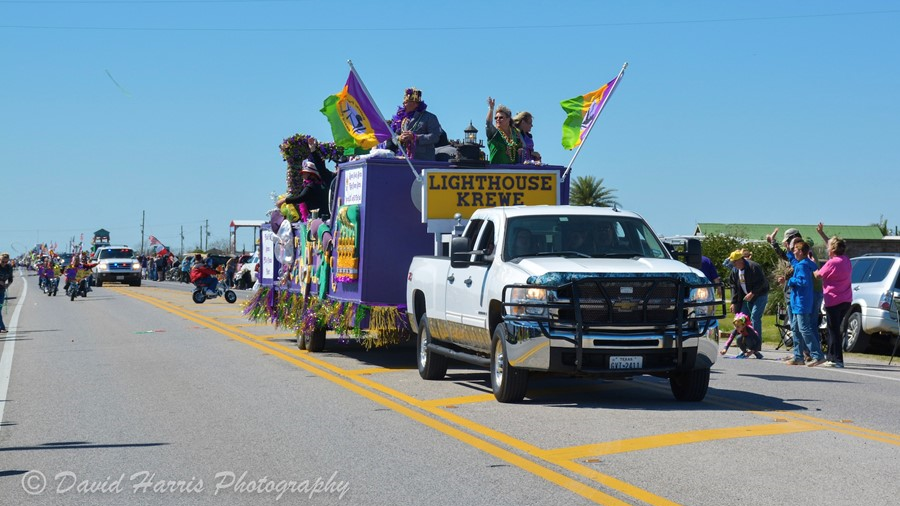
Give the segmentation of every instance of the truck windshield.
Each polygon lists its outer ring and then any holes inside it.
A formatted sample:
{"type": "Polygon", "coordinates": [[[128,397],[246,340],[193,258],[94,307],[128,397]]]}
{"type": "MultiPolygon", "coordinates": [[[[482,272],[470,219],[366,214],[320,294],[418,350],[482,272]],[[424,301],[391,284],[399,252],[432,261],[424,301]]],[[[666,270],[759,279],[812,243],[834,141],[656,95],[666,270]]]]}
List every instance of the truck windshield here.
{"type": "Polygon", "coordinates": [[[505,261],[530,256],[563,255],[598,258],[630,258],[635,257],[668,258],[665,248],[643,220],[629,217],[570,215],[549,215],[547,216],[528,216],[509,219],[503,257],[505,261]]]}

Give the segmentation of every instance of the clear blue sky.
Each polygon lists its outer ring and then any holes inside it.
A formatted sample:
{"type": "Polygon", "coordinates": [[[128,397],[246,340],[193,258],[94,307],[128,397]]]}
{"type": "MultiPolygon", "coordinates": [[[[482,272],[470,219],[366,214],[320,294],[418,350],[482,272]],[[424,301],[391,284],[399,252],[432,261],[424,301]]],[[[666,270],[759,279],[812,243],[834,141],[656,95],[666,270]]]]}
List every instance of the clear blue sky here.
{"type": "MultiPolygon", "coordinates": [[[[319,111],[323,100],[343,87],[351,59],[384,114],[393,114],[407,86],[417,86],[451,138],[459,138],[471,119],[483,135],[487,96],[535,116],[535,144],[546,162],[565,165],[572,155],[561,148],[562,100],[591,91],[613,78],[626,60],[629,68],[574,165],[573,176],[601,176],[624,207],[643,214],[660,235],[690,234],[697,222],[871,224],[884,215],[890,227],[900,224],[900,56],[900,4],[894,1],[698,2],[644,1],[488,1],[160,0],[0,1],[0,250],[23,250],[39,242],[61,242],[106,227],[114,242],[139,246],[142,210],[146,212],[145,231],[178,250],[183,226],[186,249],[200,242],[200,227],[209,219],[211,240],[226,238],[231,219],[262,219],[271,205],[270,192],[284,192],[285,167],[277,147],[283,138],[302,132],[330,141],[329,125],[319,111]]],[[[238,237],[238,246],[253,244],[249,234],[238,237]]]]}

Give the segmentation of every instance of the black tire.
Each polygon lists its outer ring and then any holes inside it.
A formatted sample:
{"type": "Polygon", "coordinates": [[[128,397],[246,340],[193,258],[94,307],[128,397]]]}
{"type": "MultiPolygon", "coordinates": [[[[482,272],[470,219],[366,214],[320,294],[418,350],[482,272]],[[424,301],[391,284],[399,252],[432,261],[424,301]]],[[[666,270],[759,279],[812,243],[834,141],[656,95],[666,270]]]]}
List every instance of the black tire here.
{"type": "Polygon", "coordinates": [[[417,361],[418,371],[422,379],[429,380],[438,380],[443,379],[446,375],[448,365],[448,361],[447,357],[428,351],[427,347],[431,342],[432,338],[427,323],[427,316],[423,315],[419,321],[417,339],[417,348],[418,354],[417,361]]]}
{"type": "Polygon", "coordinates": [[[502,403],[514,403],[522,401],[527,393],[528,379],[528,371],[516,368],[510,365],[507,358],[505,349],[506,329],[505,325],[501,324],[495,329],[492,341],[490,376],[492,388],[496,399],[502,403]]]}
{"type": "Polygon", "coordinates": [[[224,293],[224,297],[226,301],[230,304],[232,304],[236,302],[237,298],[236,293],[229,289],[226,289],[224,293]]]}
{"type": "Polygon", "coordinates": [[[865,352],[869,345],[870,336],[863,330],[861,313],[858,311],[854,311],[847,316],[846,325],[846,329],[843,338],[843,345],[844,351],[850,352],[861,353],[865,352]]]}
{"type": "Polygon", "coordinates": [[[70,287],[69,291],[70,301],[74,301],[78,293],[78,289],[73,287],[70,287]]]}
{"type": "Polygon", "coordinates": [[[307,349],[306,348],[306,339],[304,335],[302,334],[298,334],[297,337],[296,342],[298,349],[303,350],[307,349]]]}
{"type": "Polygon", "coordinates": [[[678,401],[689,402],[698,402],[703,400],[708,390],[710,375],[710,369],[696,369],[684,372],[674,373],[670,378],[670,386],[673,394],[678,401]]]}
{"type": "Polygon", "coordinates": [[[94,281],[94,285],[97,287],[102,287],[103,282],[102,281],[98,276],[94,281]]]}
{"type": "Polygon", "coordinates": [[[311,333],[306,336],[306,349],[310,352],[320,352],[324,350],[326,338],[326,329],[324,328],[316,327],[311,333]]]}
{"type": "Polygon", "coordinates": [[[141,285],[141,280],[139,277],[138,279],[130,283],[131,286],[136,287],[140,287],[141,285]]]}
{"type": "Polygon", "coordinates": [[[192,292],[192,299],[195,303],[200,304],[204,303],[206,300],[206,295],[202,289],[198,290],[196,290],[192,292]]]}

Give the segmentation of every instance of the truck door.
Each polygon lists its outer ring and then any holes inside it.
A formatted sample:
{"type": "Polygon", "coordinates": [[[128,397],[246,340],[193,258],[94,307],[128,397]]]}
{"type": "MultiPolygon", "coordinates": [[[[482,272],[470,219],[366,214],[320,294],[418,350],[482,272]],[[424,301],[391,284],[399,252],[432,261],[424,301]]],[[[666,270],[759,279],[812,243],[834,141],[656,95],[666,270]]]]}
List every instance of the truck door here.
{"type": "Polygon", "coordinates": [[[485,298],[485,282],[496,248],[496,234],[497,228],[492,220],[488,219],[480,223],[477,231],[473,231],[473,246],[469,264],[462,268],[450,268],[446,288],[446,314],[448,320],[459,325],[453,332],[452,342],[468,348],[490,350],[490,338],[487,326],[488,317],[485,298]]]}

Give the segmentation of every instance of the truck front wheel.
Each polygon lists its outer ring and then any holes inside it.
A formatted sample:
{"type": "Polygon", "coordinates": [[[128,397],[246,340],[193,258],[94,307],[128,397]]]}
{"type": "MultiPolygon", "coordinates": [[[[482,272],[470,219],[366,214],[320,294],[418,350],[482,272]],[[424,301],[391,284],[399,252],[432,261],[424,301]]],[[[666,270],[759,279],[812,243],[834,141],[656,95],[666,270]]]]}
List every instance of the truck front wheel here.
{"type": "Polygon", "coordinates": [[[418,370],[421,377],[426,380],[438,380],[443,378],[446,374],[448,366],[448,358],[428,350],[428,345],[431,343],[432,339],[427,322],[427,316],[423,315],[419,322],[419,330],[417,340],[418,359],[417,360],[418,370]]]}
{"type": "Polygon", "coordinates": [[[697,402],[702,401],[707,393],[710,376],[710,369],[694,369],[683,372],[673,373],[670,378],[670,387],[675,397],[678,401],[697,402]]]}
{"type": "Polygon", "coordinates": [[[508,362],[503,344],[506,332],[505,325],[497,325],[492,340],[491,367],[491,382],[494,395],[499,402],[506,403],[514,403],[519,402],[524,398],[527,391],[528,379],[528,371],[513,367],[508,362]]]}

